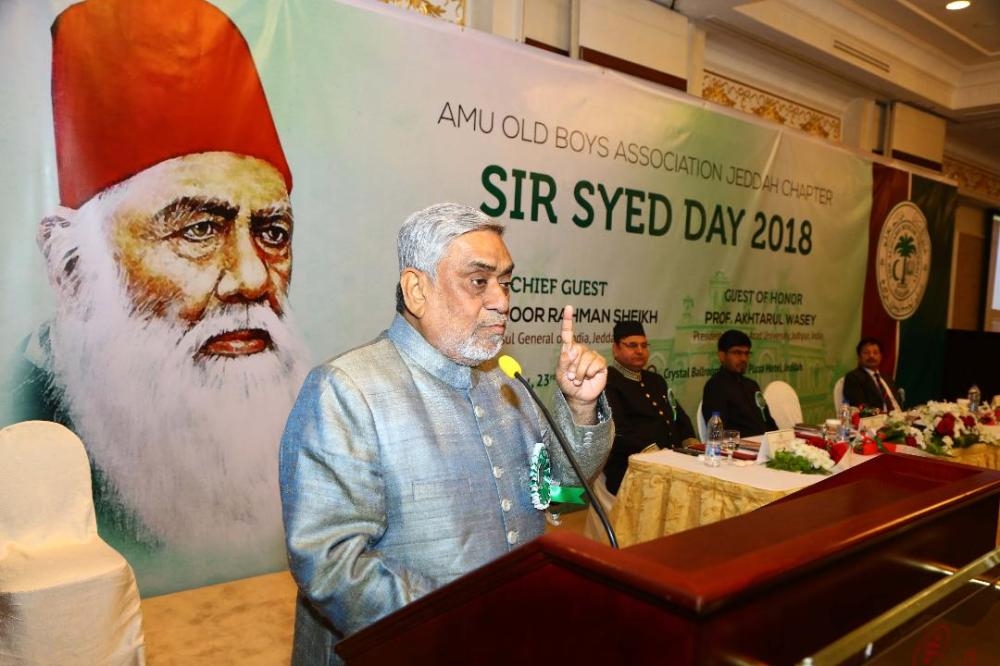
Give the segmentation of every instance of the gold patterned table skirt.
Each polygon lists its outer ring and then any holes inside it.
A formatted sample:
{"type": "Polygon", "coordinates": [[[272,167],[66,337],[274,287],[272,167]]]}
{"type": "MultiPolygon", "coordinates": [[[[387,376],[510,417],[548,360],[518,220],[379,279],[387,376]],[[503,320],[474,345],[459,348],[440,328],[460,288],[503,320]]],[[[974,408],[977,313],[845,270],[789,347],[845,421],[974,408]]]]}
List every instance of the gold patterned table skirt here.
{"type": "MultiPolygon", "coordinates": [[[[805,474],[801,486],[781,489],[766,489],[731,480],[717,478],[707,473],[668,465],[649,459],[648,454],[630,457],[628,468],[609,516],[620,546],[625,547],[746,513],[788,495],[819,479],[805,474]]],[[[977,444],[961,450],[946,460],[1000,471],[1000,447],[983,444],[977,444]]]]}
{"type": "MultiPolygon", "coordinates": [[[[1000,470],[1000,447],[986,444],[975,444],[967,448],[961,449],[949,459],[957,462],[993,470],[1000,470]]],[[[996,544],[1000,547],[1000,520],[998,520],[998,527],[996,544]]]]}
{"type": "Polygon", "coordinates": [[[1000,447],[986,444],[975,444],[967,448],[959,450],[951,459],[957,462],[965,464],[995,470],[1000,470],[1000,447]]]}
{"type": "Polygon", "coordinates": [[[746,513],[794,492],[799,488],[783,490],[767,490],[717,478],[704,474],[646,461],[639,457],[632,457],[612,509],[610,519],[621,547],[635,544],[746,513]]]}

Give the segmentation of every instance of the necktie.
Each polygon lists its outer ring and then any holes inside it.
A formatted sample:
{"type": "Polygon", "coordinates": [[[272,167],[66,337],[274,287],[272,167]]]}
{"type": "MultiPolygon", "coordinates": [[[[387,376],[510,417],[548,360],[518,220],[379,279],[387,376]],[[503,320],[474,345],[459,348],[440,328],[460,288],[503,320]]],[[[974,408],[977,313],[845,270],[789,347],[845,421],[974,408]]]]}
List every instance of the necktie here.
{"type": "Polygon", "coordinates": [[[888,391],[886,385],[883,381],[878,371],[875,371],[874,376],[877,385],[883,402],[883,407],[886,412],[898,408],[893,397],[888,391]]]}

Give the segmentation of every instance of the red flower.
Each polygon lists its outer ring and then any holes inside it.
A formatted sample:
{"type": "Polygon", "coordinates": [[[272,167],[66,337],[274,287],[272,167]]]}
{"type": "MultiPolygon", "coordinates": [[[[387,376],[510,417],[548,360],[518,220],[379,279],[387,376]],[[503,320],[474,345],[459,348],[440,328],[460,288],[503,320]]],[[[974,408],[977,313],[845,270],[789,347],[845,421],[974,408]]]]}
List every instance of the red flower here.
{"type": "Polygon", "coordinates": [[[857,410],[852,410],[851,415],[851,423],[854,428],[856,428],[859,426],[861,415],[861,410],[863,409],[863,405],[857,410]]]}
{"type": "Polygon", "coordinates": [[[949,412],[944,414],[935,428],[935,433],[942,437],[948,436],[953,438],[954,434],[955,416],[949,412]]]}
{"type": "Polygon", "coordinates": [[[909,436],[909,435],[905,437],[905,444],[908,446],[916,447],[917,446],[917,442],[915,437],[913,436],[909,436]]]}
{"type": "Polygon", "coordinates": [[[849,447],[848,443],[844,442],[837,442],[830,445],[829,453],[834,463],[838,463],[847,451],[849,447]]]}
{"type": "Polygon", "coordinates": [[[872,438],[866,438],[862,441],[861,450],[862,455],[872,455],[880,452],[877,443],[872,438]]]}
{"type": "Polygon", "coordinates": [[[976,422],[974,417],[970,415],[964,415],[960,417],[962,422],[966,428],[973,428],[976,422]]]}

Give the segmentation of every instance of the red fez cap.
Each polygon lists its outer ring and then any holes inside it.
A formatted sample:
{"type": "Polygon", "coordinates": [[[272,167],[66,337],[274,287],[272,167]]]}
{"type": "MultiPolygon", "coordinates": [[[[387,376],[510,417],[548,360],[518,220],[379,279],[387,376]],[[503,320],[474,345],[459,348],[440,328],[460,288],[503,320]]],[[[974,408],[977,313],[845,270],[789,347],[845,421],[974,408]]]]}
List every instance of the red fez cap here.
{"type": "Polygon", "coordinates": [[[53,24],[52,96],[61,204],[76,209],[100,191],[166,159],[193,153],[224,151],[255,157],[270,163],[283,175],[287,189],[291,191],[291,176],[252,57],[239,30],[224,13],[204,0],[89,0],[66,8],[53,24]]]}

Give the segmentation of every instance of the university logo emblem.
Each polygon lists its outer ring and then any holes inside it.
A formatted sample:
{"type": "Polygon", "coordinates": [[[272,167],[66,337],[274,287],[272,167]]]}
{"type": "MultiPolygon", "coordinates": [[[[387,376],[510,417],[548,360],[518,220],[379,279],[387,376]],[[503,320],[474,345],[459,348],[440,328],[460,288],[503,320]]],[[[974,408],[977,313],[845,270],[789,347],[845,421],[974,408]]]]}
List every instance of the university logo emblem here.
{"type": "Polygon", "coordinates": [[[905,201],[898,204],[889,212],[881,229],[876,252],[876,278],[881,301],[886,312],[897,321],[911,317],[921,302],[929,279],[931,255],[931,243],[924,214],[913,202],[905,201]]]}

